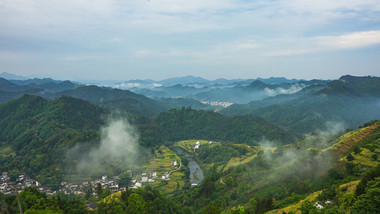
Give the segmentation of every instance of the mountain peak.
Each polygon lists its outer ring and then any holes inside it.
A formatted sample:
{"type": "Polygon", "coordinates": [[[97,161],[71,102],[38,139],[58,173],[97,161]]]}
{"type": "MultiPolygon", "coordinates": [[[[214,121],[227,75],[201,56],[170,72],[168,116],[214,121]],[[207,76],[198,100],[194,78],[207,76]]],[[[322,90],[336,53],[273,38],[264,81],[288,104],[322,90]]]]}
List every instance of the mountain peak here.
{"type": "Polygon", "coordinates": [[[17,75],[6,72],[4,72],[0,74],[0,77],[10,80],[25,80],[28,78],[21,76],[17,75]]]}
{"type": "Polygon", "coordinates": [[[253,81],[251,84],[250,83],[248,87],[253,88],[260,89],[264,89],[268,85],[259,80],[257,80],[253,81]]]}

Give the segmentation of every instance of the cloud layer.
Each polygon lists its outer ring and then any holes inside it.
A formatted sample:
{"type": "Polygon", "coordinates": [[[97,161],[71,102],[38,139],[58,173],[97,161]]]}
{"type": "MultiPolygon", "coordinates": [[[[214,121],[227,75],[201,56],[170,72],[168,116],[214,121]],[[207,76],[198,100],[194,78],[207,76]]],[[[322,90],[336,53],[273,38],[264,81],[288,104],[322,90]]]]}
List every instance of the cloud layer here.
{"type": "MultiPolygon", "coordinates": [[[[356,63],[362,59],[353,62],[351,58],[364,49],[379,48],[380,2],[375,0],[323,0],[319,1],[303,0],[248,1],[244,0],[149,0],[145,1],[137,0],[95,0],[91,1],[79,0],[54,1],[40,0],[2,0],[0,4],[0,49],[0,61],[5,71],[21,74],[35,74],[66,78],[86,78],[91,72],[93,77],[118,79],[121,75],[124,79],[143,78],[164,78],[163,70],[167,76],[176,76],[188,74],[201,75],[209,78],[226,77],[257,77],[275,71],[281,75],[291,77],[315,78],[304,73],[308,67],[328,70],[344,70],[348,67],[353,69],[358,66],[344,66],[345,62],[356,63]],[[324,58],[325,53],[333,53],[337,63],[325,63],[331,58],[324,58]],[[319,60],[324,66],[314,66],[317,62],[310,59],[306,60],[300,56],[311,56],[319,60]],[[178,70],[185,72],[179,74],[178,70]]],[[[369,61],[366,74],[378,74],[378,57],[367,51],[362,57],[369,61]]],[[[341,75],[334,72],[333,77],[341,75]]]]}

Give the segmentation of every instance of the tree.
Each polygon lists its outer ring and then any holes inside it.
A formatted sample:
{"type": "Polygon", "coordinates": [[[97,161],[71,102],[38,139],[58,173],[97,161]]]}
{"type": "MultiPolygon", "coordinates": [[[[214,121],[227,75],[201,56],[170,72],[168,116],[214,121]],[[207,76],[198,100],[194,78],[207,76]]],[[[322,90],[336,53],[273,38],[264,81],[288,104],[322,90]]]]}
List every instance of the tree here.
{"type": "Polygon", "coordinates": [[[128,173],[123,173],[119,175],[119,179],[118,182],[120,187],[125,187],[129,185],[130,183],[131,177],[130,179],[130,174],[128,173]]]}
{"type": "Polygon", "coordinates": [[[101,195],[103,191],[101,183],[98,183],[96,188],[96,192],[100,201],[101,198],[101,195]]]}
{"type": "Polygon", "coordinates": [[[354,157],[350,154],[352,153],[349,153],[346,158],[348,161],[353,161],[354,159],[354,157]]]}
{"type": "Polygon", "coordinates": [[[355,164],[351,162],[346,162],[346,172],[351,175],[355,174],[354,173],[355,164]]]}
{"type": "Polygon", "coordinates": [[[376,177],[380,177],[380,165],[379,163],[376,167],[370,170],[363,175],[355,191],[355,195],[358,196],[359,196],[365,192],[365,188],[366,188],[368,182],[375,179],[376,177]]]}
{"type": "Polygon", "coordinates": [[[92,186],[91,183],[86,187],[85,194],[85,199],[88,200],[91,196],[93,192],[92,190],[92,186]]]}
{"type": "Polygon", "coordinates": [[[144,200],[139,194],[133,193],[128,197],[128,202],[127,213],[136,214],[143,214],[147,213],[147,204],[144,200]]]}
{"type": "Polygon", "coordinates": [[[353,150],[355,154],[359,154],[361,151],[361,149],[357,146],[356,145],[353,149],[353,150]]]}
{"type": "Polygon", "coordinates": [[[342,203],[342,207],[347,211],[348,211],[355,201],[356,199],[355,195],[352,193],[346,193],[348,194],[344,194],[340,200],[342,203]]]}
{"type": "Polygon", "coordinates": [[[205,208],[203,213],[208,214],[218,214],[222,212],[222,210],[214,203],[212,202],[205,208]]]}
{"type": "Polygon", "coordinates": [[[301,206],[299,209],[301,212],[301,214],[312,214],[317,212],[317,208],[313,206],[313,204],[309,201],[306,200],[301,206]]]}
{"type": "Polygon", "coordinates": [[[255,198],[251,198],[244,208],[245,212],[248,214],[254,214],[256,209],[257,202],[255,198]]]}
{"type": "Polygon", "coordinates": [[[369,181],[365,190],[365,193],[359,196],[358,200],[356,201],[352,207],[351,212],[352,213],[380,213],[380,177],[378,177],[374,179],[376,180],[369,181]]]}
{"type": "Polygon", "coordinates": [[[342,173],[335,168],[332,168],[328,170],[328,175],[331,179],[336,180],[344,179],[342,178],[344,177],[342,173]]]}

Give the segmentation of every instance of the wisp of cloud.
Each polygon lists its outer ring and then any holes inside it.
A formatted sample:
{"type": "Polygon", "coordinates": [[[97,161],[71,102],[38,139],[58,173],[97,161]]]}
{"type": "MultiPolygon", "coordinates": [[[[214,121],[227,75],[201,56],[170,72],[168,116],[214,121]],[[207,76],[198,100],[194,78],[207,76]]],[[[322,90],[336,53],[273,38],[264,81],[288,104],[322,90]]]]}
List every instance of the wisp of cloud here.
{"type": "Polygon", "coordinates": [[[97,173],[104,173],[109,172],[111,168],[117,171],[122,170],[131,165],[134,165],[137,159],[139,150],[138,145],[139,135],[135,129],[127,120],[121,119],[110,120],[106,126],[101,129],[101,138],[99,147],[93,148],[79,159],[76,168],[79,173],[84,173],[90,175],[97,173]]]}

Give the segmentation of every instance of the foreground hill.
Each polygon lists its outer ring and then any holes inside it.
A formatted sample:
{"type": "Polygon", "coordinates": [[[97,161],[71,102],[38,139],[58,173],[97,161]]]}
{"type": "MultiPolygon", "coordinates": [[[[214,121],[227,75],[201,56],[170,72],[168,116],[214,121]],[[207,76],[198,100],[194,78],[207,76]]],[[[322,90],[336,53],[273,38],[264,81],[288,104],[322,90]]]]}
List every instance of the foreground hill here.
{"type": "MultiPolygon", "coordinates": [[[[312,205],[319,200],[327,209],[342,210],[358,210],[364,203],[369,202],[379,210],[378,199],[367,199],[372,193],[367,189],[370,181],[380,176],[380,170],[378,158],[380,154],[380,122],[368,124],[363,128],[346,133],[339,137],[339,133],[332,135],[321,134],[309,136],[294,144],[275,147],[246,147],[232,144],[226,145],[221,144],[201,145],[197,158],[204,164],[209,167],[208,175],[202,183],[180,197],[180,202],[192,208],[194,212],[209,210],[219,210],[217,214],[223,210],[227,213],[234,213],[241,209],[247,212],[263,213],[271,210],[278,209],[273,213],[292,212],[301,213],[301,209],[318,210],[312,205]],[[219,153],[224,153],[228,156],[231,152],[236,153],[231,159],[235,159],[240,156],[246,160],[241,159],[237,165],[230,167],[224,162],[218,162],[224,159],[219,153]],[[332,205],[325,204],[326,199],[332,201],[332,205]],[[215,160],[214,164],[209,160],[215,160]],[[347,201],[349,196],[351,201],[347,201]],[[349,156],[353,156],[352,160],[349,156]]],[[[364,210],[374,210],[373,207],[368,207],[364,210]]],[[[340,213],[335,211],[330,213],[340,213]]]]}
{"type": "Polygon", "coordinates": [[[322,129],[327,121],[343,122],[347,127],[355,127],[367,121],[380,117],[379,105],[380,101],[380,78],[376,77],[364,77],[343,76],[339,80],[330,82],[325,86],[319,86],[317,85],[306,88],[297,93],[289,95],[282,95],[243,105],[234,105],[221,112],[227,115],[248,114],[259,115],[263,117],[268,121],[294,131],[306,133],[318,129],[322,129]]]}
{"type": "MultiPolygon", "coordinates": [[[[198,186],[188,189],[180,189],[177,184],[178,193],[174,197],[172,207],[177,207],[177,213],[295,213],[377,213],[380,208],[378,196],[380,184],[380,165],[377,157],[380,153],[380,122],[373,121],[364,125],[364,128],[344,133],[327,134],[323,133],[311,135],[293,144],[275,147],[253,147],[243,144],[228,144],[216,142],[201,141],[199,150],[195,151],[189,146],[196,141],[183,141],[175,143],[194,156],[203,168],[208,168],[206,174],[208,175],[198,186]],[[233,160],[244,158],[235,165],[231,165],[225,158],[233,160]],[[178,209],[177,205],[181,205],[181,209],[178,209]]],[[[125,192],[114,194],[100,201],[99,212],[108,212],[114,207],[118,207],[119,212],[126,212],[131,205],[122,196],[134,192],[128,189],[125,192]]],[[[151,204],[145,208],[149,209],[157,205],[151,204]]],[[[136,189],[138,193],[147,189],[136,189]]],[[[182,162],[187,158],[182,157],[182,162]]]]}

